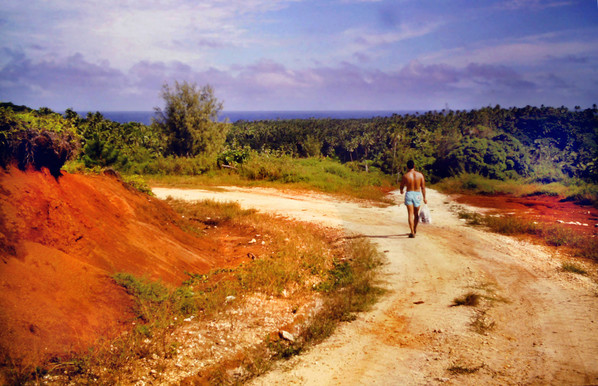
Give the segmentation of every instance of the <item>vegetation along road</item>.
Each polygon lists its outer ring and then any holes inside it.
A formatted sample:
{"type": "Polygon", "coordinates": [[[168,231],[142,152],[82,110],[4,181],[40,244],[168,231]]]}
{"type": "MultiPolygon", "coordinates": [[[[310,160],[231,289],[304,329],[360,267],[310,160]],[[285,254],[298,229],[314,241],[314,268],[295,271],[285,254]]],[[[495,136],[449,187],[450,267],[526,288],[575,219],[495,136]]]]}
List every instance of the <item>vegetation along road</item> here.
{"type": "MultiPolygon", "coordinates": [[[[238,201],[241,206],[276,212],[293,218],[344,228],[348,237],[368,237],[386,254],[387,263],[382,271],[381,285],[389,291],[372,310],[362,314],[353,322],[342,325],[332,337],[308,352],[280,364],[272,371],[252,381],[254,385],[443,384],[598,384],[598,285],[591,278],[563,271],[556,250],[463,225],[455,213],[455,205],[449,197],[431,190],[428,196],[434,224],[421,225],[416,239],[409,239],[405,208],[400,204],[383,208],[345,201],[323,195],[286,193],[265,189],[227,188],[217,191],[153,188],[159,198],[170,196],[189,200],[212,199],[223,201],[238,201]]],[[[394,200],[399,204],[403,198],[394,191],[394,200]]]]}

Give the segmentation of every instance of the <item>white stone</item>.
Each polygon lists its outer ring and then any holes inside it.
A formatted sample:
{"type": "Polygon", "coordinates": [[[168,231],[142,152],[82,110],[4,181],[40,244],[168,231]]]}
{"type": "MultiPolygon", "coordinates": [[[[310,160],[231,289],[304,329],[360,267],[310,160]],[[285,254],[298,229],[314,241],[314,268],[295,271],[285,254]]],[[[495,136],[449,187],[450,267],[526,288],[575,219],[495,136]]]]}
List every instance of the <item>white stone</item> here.
{"type": "Polygon", "coordinates": [[[283,330],[281,330],[279,334],[281,337],[282,338],[289,341],[294,342],[295,340],[294,336],[290,332],[283,330]]]}

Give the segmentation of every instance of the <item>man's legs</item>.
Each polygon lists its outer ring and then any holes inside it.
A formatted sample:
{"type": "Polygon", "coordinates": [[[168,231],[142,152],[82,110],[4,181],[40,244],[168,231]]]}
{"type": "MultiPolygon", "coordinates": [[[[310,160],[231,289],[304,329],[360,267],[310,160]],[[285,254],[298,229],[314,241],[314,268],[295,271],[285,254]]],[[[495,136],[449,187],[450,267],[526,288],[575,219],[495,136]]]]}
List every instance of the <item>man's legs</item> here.
{"type": "Polygon", "coordinates": [[[417,231],[417,229],[419,222],[419,213],[420,207],[418,206],[414,206],[414,219],[413,234],[415,235],[417,231]]]}
{"type": "Polygon", "coordinates": [[[414,217],[415,210],[414,205],[406,205],[408,213],[408,221],[410,229],[410,233],[409,237],[412,238],[415,236],[415,226],[416,228],[415,221],[415,215],[414,217]]]}

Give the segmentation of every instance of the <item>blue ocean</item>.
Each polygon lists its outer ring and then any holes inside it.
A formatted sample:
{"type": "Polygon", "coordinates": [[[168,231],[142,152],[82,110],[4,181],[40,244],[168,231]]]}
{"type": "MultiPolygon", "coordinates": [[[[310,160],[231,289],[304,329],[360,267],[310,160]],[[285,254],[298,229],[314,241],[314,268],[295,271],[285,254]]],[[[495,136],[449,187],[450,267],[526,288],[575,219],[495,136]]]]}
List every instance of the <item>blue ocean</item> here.
{"type": "MultiPolygon", "coordinates": [[[[323,119],[327,118],[336,119],[354,119],[380,117],[388,117],[394,114],[400,115],[413,114],[417,111],[397,110],[382,110],[380,111],[224,111],[219,114],[219,120],[223,121],[227,120],[234,123],[241,120],[246,121],[275,120],[300,119],[308,119],[312,118],[323,119]]],[[[99,111],[107,119],[120,123],[137,122],[148,125],[150,124],[152,119],[156,114],[152,111],[99,111]]],[[[79,111],[78,114],[85,118],[87,111],[79,111]]]]}

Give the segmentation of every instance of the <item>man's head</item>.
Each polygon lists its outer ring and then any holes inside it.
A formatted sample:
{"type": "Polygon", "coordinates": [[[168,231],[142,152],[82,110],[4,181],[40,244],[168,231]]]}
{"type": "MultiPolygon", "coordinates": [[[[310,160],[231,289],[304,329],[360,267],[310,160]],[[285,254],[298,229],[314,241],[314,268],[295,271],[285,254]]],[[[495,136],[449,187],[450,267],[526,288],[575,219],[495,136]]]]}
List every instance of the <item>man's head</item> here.
{"type": "Polygon", "coordinates": [[[414,162],[413,160],[409,160],[407,163],[407,167],[409,171],[410,170],[414,168],[414,162]]]}

